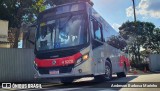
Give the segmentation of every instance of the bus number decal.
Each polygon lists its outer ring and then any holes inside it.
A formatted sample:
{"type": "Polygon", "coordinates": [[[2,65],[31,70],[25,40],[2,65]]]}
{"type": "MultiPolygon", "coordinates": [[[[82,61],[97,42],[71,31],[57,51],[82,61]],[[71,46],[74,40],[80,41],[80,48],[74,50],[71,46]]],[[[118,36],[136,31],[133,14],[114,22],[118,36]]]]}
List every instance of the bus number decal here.
{"type": "Polygon", "coordinates": [[[73,64],[74,63],[73,60],[65,60],[65,64],[73,64]]]}

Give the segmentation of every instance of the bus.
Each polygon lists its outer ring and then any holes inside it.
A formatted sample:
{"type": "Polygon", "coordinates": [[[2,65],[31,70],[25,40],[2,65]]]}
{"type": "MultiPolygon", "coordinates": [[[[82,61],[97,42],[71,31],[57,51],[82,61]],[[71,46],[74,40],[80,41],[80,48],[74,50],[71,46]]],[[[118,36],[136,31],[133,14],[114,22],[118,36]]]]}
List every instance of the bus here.
{"type": "Polygon", "coordinates": [[[91,5],[86,2],[73,2],[75,3],[70,3],[54,7],[55,8],[48,9],[40,13],[37,19],[37,29],[35,43],[35,57],[34,64],[36,71],[35,78],[58,78],[63,83],[69,83],[73,82],[76,78],[86,77],[90,76],[96,78],[94,79],[98,81],[111,80],[113,75],[111,74],[116,73],[118,77],[125,77],[130,65],[129,62],[128,57],[126,53],[122,51],[121,47],[125,47],[125,40],[121,37],[119,33],[114,30],[93,8],[91,5]]]}

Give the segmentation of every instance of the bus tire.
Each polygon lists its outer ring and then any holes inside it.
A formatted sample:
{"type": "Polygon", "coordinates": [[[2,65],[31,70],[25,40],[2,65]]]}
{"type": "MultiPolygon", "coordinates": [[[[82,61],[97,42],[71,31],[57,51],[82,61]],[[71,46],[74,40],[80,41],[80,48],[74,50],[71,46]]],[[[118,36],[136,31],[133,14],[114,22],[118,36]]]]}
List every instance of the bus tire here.
{"type": "Polygon", "coordinates": [[[96,82],[102,82],[107,80],[108,81],[112,79],[112,68],[111,63],[107,60],[106,59],[105,66],[105,74],[103,75],[99,75],[94,77],[96,82]]]}
{"type": "Polygon", "coordinates": [[[74,79],[72,78],[62,78],[60,79],[61,83],[65,84],[69,84],[73,83],[74,79]]]}
{"type": "Polygon", "coordinates": [[[108,81],[112,79],[112,64],[107,60],[106,59],[105,66],[105,74],[103,75],[106,81],[107,80],[108,81]],[[107,68],[108,66],[108,70],[107,68]],[[110,73],[107,73],[108,72],[110,73]]]}
{"type": "Polygon", "coordinates": [[[123,72],[121,72],[117,73],[117,77],[119,78],[124,77],[126,77],[127,71],[126,64],[124,62],[123,72]]]}

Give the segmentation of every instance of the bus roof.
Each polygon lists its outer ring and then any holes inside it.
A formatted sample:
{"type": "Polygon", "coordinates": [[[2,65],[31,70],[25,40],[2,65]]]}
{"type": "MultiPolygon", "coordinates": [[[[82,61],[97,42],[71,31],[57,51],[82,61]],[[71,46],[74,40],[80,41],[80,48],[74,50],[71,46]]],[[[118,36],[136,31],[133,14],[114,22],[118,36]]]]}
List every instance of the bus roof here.
{"type": "Polygon", "coordinates": [[[61,7],[65,7],[65,8],[68,6],[68,7],[77,4],[77,5],[81,6],[81,5],[85,5],[86,4],[86,2],[73,2],[73,3],[66,3],[67,4],[57,5],[56,7],[50,8],[43,11],[40,14],[44,14],[50,12],[50,11],[56,11],[56,9],[60,8],[63,9],[61,7]],[[65,6],[67,6],[65,7],[65,6]]]}

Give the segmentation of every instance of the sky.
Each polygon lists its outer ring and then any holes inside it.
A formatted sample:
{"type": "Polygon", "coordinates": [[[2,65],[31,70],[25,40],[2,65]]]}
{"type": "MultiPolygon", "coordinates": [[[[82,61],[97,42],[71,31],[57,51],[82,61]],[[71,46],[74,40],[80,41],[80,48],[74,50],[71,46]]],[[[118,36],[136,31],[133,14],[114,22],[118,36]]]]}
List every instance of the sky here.
{"type": "MultiPolygon", "coordinates": [[[[94,4],[93,8],[110,24],[115,30],[119,31],[119,29],[118,28],[125,22],[129,20],[130,21],[134,21],[133,12],[133,5],[132,0],[92,0],[94,4]]],[[[159,27],[160,29],[160,0],[135,0],[136,14],[137,20],[147,22],[151,22],[157,26],[155,27],[159,27]]]]}

